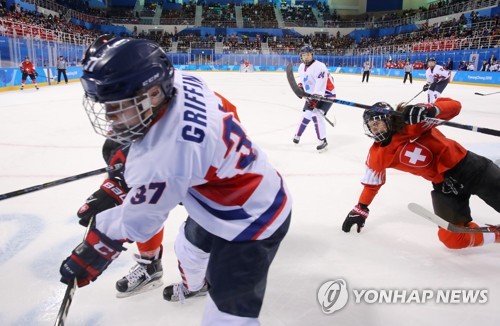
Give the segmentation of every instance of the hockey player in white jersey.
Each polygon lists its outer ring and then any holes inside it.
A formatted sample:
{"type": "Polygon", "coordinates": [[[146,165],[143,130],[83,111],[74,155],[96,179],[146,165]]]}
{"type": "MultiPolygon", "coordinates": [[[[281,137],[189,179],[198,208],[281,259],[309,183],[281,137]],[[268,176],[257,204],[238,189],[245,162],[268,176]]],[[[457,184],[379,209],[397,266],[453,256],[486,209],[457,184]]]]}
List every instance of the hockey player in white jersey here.
{"type": "Polygon", "coordinates": [[[428,99],[428,103],[432,104],[439,98],[449,82],[450,76],[450,72],[445,69],[441,66],[436,64],[436,58],[429,58],[427,62],[428,67],[426,71],[426,83],[423,87],[423,91],[427,91],[428,99]]]}
{"type": "Polygon", "coordinates": [[[130,189],[122,204],[97,214],[95,227],[89,231],[86,238],[60,266],[61,282],[68,283],[75,277],[79,286],[84,286],[95,280],[124,249],[123,243],[133,241],[145,242],[161,230],[170,210],[182,202],[190,217],[184,227],[184,238],[176,242],[176,251],[180,249],[193,254],[194,260],[184,268],[207,271],[198,273],[198,278],[206,279],[209,290],[203,321],[203,325],[259,325],[258,318],[262,304],[269,267],[289,227],[292,201],[283,179],[269,163],[264,152],[248,138],[243,128],[230,113],[224,111],[218,98],[199,77],[183,72],[174,70],[164,51],[154,42],[139,39],[115,38],[99,48],[84,65],[81,81],[85,92],[84,107],[96,132],[121,143],[131,143],[126,163],[125,179],[130,189]],[[198,258],[205,253],[205,262],[198,258]]]}
{"type": "MultiPolygon", "coordinates": [[[[306,92],[310,94],[314,94],[326,97],[335,98],[336,96],[333,78],[330,74],[325,64],[319,61],[314,59],[314,52],[311,46],[307,45],[300,50],[300,58],[302,62],[299,67],[298,71],[299,77],[299,81],[298,85],[306,92]]],[[[332,103],[311,99],[307,99],[303,108],[303,116],[293,139],[294,144],[298,144],[302,135],[310,121],[313,121],[317,137],[320,143],[317,147],[319,151],[324,150],[328,144],[326,139],[327,135],[326,125],[324,116],[332,106],[332,103]]]]}

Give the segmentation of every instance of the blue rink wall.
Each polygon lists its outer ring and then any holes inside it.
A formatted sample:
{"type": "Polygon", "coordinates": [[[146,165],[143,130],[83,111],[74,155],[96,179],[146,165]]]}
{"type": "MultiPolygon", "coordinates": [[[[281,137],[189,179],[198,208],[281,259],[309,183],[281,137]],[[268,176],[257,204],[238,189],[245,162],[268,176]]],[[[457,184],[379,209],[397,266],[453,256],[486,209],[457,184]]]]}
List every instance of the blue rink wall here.
{"type": "MultiPolygon", "coordinates": [[[[500,87],[500,72],[493,73],[491,72],[484,72],[452,71],[452,82],[457,83],[477,84],[478,85],[500,87]]],[[[18,68],[0,68],[0,91],[15,89],[21,85],[21,78],[22,74],[18,68]]],[[[240,69],[240,65],[200,65],[188,64],[186,65],[175,65],[176,69],[194,71],[219,71],[238,72],[240,69]]],[[[40,85],[57,83],[57,70],[53,67],[47,68],[37,68],[38,75],[37,81],[40,85]]],[[[403,78],[405,72],[401,69],[395,69],[373,68],[371,72],[371,76],[376,76],[394,78],[403,78]]],[[[362,74],[362,68],[358,67],[329,67],[330,71],[335,74],[362,74]]],[[[273,66],[260,66],[254,65],[254,72],[285,72],[286,65],[273,66]]],[[[75,81],[79,79],[82,75],[82,67],[77,66],[75,67],[68,67],[67,72],[68,79],[75,81]]],[[[425,70],[415,70],[413,73],[413,78],[419,80],[425,80],[425,70]]],[[[28,87],[32,82],[28,76],[26,84],[28,87]]],[[[294,70],[297,71],[297,66],[294,70]]]]}

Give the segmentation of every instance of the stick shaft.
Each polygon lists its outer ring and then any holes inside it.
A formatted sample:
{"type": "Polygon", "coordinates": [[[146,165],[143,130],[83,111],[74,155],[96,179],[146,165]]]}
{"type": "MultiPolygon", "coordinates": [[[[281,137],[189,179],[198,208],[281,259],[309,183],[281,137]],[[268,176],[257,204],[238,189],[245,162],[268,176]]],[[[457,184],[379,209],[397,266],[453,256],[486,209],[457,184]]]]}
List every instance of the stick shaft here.
{"type": "MultiPolygon", "coordinates": [[[[305,91],[298,87],[298,86],[293,75],[293,64],[288,64],[286,72],[288,81],[291,87],[295,94],[299,97],[315,99],[315,100],[329,102],[363,109],[380,110],[381,113],[384,113],[398,116],[402,116],[402,113],[400,112],[388,110],[381,108],[378,109],[369,105],[366,105],[348,101],[325,97],[318,95],[306,93],[305,91]]],[[[440,125],[443,125],[471,131],[476,132],[482,133],[494,136],[500,137],[500,130],[498,130],[462,124],[445,120],[433,118],[426,118],[425,121],[440,125]]]]}
{"type": "Polygon", "coordinates": [[[6,199],[18,196],[37,191],[60,185],[92,176],[97,175],[108,172],[119,170],[123,166],[122,162],[114,165],[72,176],[56,180],[42,184],[33,186],[3,194],[0,194],[0,201],[6,199]]]}

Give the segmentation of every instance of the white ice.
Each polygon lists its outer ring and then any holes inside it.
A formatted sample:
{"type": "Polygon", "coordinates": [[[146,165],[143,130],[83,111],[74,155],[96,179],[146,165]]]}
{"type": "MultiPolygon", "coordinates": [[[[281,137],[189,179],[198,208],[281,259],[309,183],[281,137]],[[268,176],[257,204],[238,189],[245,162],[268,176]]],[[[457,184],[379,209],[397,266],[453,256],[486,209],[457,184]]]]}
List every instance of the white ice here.
{"type": "MultiPolygon", "coordinates": [[[[294,201],[292,226],[271,268],[264,305],[260,317],[263,325],[273,326],[286,325],[500,325],[500,254],[498,244],[457,251],[448,250],[437,239],[437,227],[406,209],[409,202],[415,202],[431,209],[430,194],[431,184],[423,179],[393,170],[388,171],[387,182],[371,206],[370,215],[362,232],[343,233],[341,223],[357,201],[362,188],[360,180],[364,173],[364,161],[371,142],[364,134],[361,120],[362,110],[346,106],[334,105],[328,116],[336,118],[337,127],[328,129],[329,150],[318,154],[313,126],[309,125],[298,146],[291,142],[301,116],[302,102],[290,90],[284,73],[199,73],[210,85],[237,105],[241,119],[253,141],[261,146],[289,185],[294,201]],[[488,302],[484,304],[436,304],[431,300],[424,304],[360,304],[354,302],[353,289],[397,289],[401,290],[488,289],[488,302]],[[323,282],[340,278],[346,280],[351,295],[346,308],[329,315],[322,313],[316,293],[323,282]]],[[[76,212],[86,197],[98,188],[103,176],[97,176],[5,200],[0,202],[0,325],[53,325],[66,287],[59,282],[59,264],[82,239],[84,229],[77,223],[76,212]]],[[[101,152],[102,138],[94,133],[81,104],[82,90],[79,83],[0,93],[0,194],[103,167],[101,152]]],[[[138,251],[134,245],[129,245],[129,250],[121,255],[97,281],[86,287],[77,289],[67,320],[67,325],[200,325],[205,300],[199,297],[182,305],[163,301],[162,288],[140,295],[124,299],[115,298],[115,282],[133,266],[132,254],[138,251]]],[[[371,77],[369,84],[361,83],[361,76],[335,75],[338,98],[366,104],[384,101],[394,104],[409,100],[421,90],[423,81],[404,84],[398,79],[371,77]]],[[[443,94],[463,102],[463,112],[453,120],[464,124],[500,129],[499,95],[477,96],[473,92],[490,93],[499,88],[450,84],[443,94]]],[[[441,126],[440,130],[466,147],[493,160],[500,160],[500,143],[497,137],[441,126]]],[[[176,208],[166,223],[163,264],[165,269],[164,283],[169,284],[180,279],[173,247],[178,227],[187,215],[182,208],[176,208]]],[[[470,203],[474,217],[478,222],[500,224],[499,214],[476,197],[470,203]]],[[[426,100],[422,93],[414,102],[426,100]]]]}

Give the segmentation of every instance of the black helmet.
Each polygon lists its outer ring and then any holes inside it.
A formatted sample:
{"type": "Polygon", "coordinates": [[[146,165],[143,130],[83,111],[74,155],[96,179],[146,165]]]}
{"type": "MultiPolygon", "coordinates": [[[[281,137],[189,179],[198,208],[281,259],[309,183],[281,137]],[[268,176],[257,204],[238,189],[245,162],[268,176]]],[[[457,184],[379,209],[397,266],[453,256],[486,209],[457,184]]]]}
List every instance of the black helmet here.
{"type": "Polygon", "coordinates": [[[371,138],[376,142],[383,142],[388,140],[391,138],[393,129],[392,124],[390,111],[394,111],[392,107],[388,103],[384,102],[377,102],[369,109],[365,110],[363,117],[363,125],[365,132],[365,134],[371,138]],[[372,121],[383,121],[386,126],[386,130],[382,132],[372,131],[369,122],[372,121]]]}
{"type": "Polygon", "coordinates": [[[114,38],[114,35],[110,34],[105,34],[100,36],[87,48],[87,49],[83,59],[82,60],[82,65],[84,65],[97,50],[99,48],[103,45],[108,42],[113,38],[114,38]]]}
{"type": "Polygon", "coordinates": [[[312,47],[313,46],[308,45],[304,45],[300,50],[300,51],[299,55],[302,62],[304,62],[304,64],[309,65],[314,61],[314,51],[312,47]],[[311,53],[312,57],[312,58],[310,61],[306,62],[304,61],[302,55],[305,53],[311,53]]]}
{"type": "Polygon", "coordinates": [[[433,57],[432,57],[428,59],[428,62],[432,62],[430,61],[435,62],[436,62],[436,59],[433,57]]]}
{"type": "Polygon", "coordinates": [[[166,54],[157,43],[142,39],[120,38],[113,38],[97,48],[84,59],[83,73],[81,80],[85,93],[83,104],[96,132],[120,143],[128,143],[145,134],[154,118],[173,94],[174,69],[166,54]],[[127,120],[123,121],[124,111],[127,111],[127,120]],[[115,118],[121,115],[121,119],[115,118]],[[149,93],[154,91],[154,95],[149,93]],[[135,110],[132,115],[131,110],[135,110]]]}

